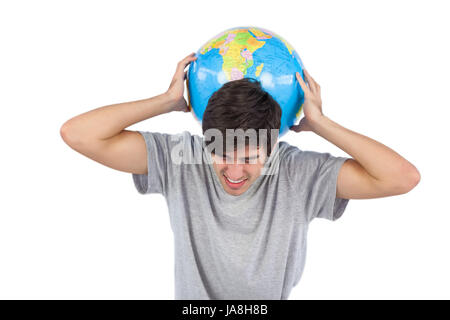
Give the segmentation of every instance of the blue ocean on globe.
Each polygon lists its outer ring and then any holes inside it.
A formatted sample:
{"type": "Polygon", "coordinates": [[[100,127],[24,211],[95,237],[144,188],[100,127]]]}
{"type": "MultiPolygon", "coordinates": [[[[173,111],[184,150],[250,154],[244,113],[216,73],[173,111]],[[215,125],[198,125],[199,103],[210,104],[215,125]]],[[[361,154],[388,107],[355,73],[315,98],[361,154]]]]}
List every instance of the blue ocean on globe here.
{"type": "Polygon", "coordinates": [[[282,110],[281,125],[279,135],[280,137],[286,133],[292,125],[296,123],[300,116],[304,100],[304,94],[294,74],[298,71],[304,80],[303,64],[297,52],[288,42],[278,35],[266,29],[255,27],[235,27],[222,32],[205,43],[196,53],[197,59],[191,63],[187,74],[188,104],[193,115],[201,124],[202,118],[210,97],[226,82],[247,78],[254,78],[261,82],[262,87],[277,101],[282,110]]]}

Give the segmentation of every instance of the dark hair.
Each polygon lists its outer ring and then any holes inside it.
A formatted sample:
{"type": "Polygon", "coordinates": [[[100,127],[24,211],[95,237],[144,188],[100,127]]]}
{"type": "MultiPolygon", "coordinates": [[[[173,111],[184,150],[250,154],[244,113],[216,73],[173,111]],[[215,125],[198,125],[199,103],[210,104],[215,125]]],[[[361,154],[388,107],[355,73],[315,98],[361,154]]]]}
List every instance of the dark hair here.
{"type": "MultiPolygon", "coordinates": [[[[266,91],[261,87],[261,83],[257,80],[253,78],[242,78],[244,79],[230,81],[224,84],[220,89],[213,93],[209,100],[202,119],[202,129],[204,135],[206,130],[214,128],[219,130],[224,138],[223,144],[225,151],[225,143],[226,129],[254,129],[258,131],[260,129],[267,129],[267,135],[263,139],[267,141],[267,156],[270,156],[272,149],[276,142],[276,139],[272,139],[271,133],[271,129],[279,129],[280,127],[282,110],[276,100],[266,91]]],[[[259,135],[258,133],[257,143],[259,147],[263,141],[259,141],[259,135]]],[[[246,138],[245,144],[248,145],[248,139],[246,138]]],[[[237,146],[236,141],[234,146],[236,151],[237,146]]]]}

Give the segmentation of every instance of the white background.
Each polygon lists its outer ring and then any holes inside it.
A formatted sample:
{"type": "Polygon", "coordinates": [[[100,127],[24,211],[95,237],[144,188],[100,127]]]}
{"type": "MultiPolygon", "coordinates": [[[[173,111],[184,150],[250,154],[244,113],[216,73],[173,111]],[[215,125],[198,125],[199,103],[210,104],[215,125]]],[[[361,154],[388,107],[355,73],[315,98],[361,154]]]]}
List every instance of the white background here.
{"type": "MultiPolygon", "coordinates": [[[[450,64],[448,3],[444,1],[226,1],[65,1],[5,1],[0,3],[0,97],[1,113],[0,292],[1,299],[174,299],[173,237],[165,200],[161,195],[140,195],[135,188],[130,174],[110,169],[83,156],[64,144],[59,132],[61,125],[71,117],[101,106],[151,97],[167,90],[178,62],[221,31],[238,26],[259,26],[279,34],[297,50],[307,69],[322,87],[323,110],[326,115],[343,126],[377,140],[397,151],[419,169],[422,180],[409,194],[373,200],[351,200],[342,218],[334,222],[316,218],[310,226],[306,266],[300,283],[292,290],[290,299],[413,299],[450,298],[450,213],[448,208],[449,190],[449,84],[450,64]]],[[[201,135],[201,128],[190,114],[172,113],[135,124],[128,129],[177,133],[184,130],[201,135]]],[[[282,138],[300,148],[346,156],[344,152],[315,134],[291,132],[282,138]]]]}

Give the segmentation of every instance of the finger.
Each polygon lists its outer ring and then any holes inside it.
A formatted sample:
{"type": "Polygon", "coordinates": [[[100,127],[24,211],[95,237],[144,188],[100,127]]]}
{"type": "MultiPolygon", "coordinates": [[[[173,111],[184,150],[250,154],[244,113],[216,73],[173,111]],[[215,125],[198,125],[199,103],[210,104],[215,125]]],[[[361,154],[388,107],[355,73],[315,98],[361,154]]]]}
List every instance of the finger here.
{"type": "Polygon", "coordinates": [[[315,92],[319,92],[320,90],[320,86],[318,84],[308,72],[305,68],[304,71],[306,77],[308,81],[308,83],[313,84],[309,87],[311,87],[312,85],[314,93],[315,92]]]}
{"type": "Polygon", "coordinates": [[[179,62],[185,65],[187,65],[191,62],[197,59],[197,56],[195,56],[195,53],[192,53],[186,57],[182,60],[179,62]]]}
{"type": "Polygon", "coordinates": [[[300,73],[298,72],[296,72],[296,77],[298,81],[299,82],[302,89],[305,94],[306,95],[309,91],[309,89],[304,81],[300,75],[300,73]]]}
{"type": "Polygon", "coordinates": [[[297,125],[291,127],[293,131],[297,132],[308,131],[309,131],[308,123],[306,118],[304,116],[297,125]]]}
{"type": "Polygon", "coordinates": [[[290,127],[289,130],[296,132],[299,132],[300,130],[300,125],[294,125],[290,127]]]}
{"type": "Polygon", "coordinates": [[[185,68],[193,61],[194,61],[198,58],[195,56],[195,53],[192,53],[192,54],[188,56],[182,60],[178,63],[176,72],[177,76],[178,76],[182,77],[184,73],[185,68]]]}
{"type": "Polygon", "coordinates": [[[308,89],[309,87],[310,91],[314,93],[316,90],[316,88],[315,88],[313,80],[311,80],[311,77],[306,69],[303,69],[303,73],[305,76],[306,83],[308,84],[308,89]]]}
{"type": "Polygon", "coordinates": [[[194,55],[195,57],[195,52],[193,52],[191,53],[182,60],[187,60],[193,57],[194,55]]]}
{"type": "Polygon", "coordinates": [[[296,125],[294,125],[290,127],[290,130],[297,132],[300,132],[302,129],[302,121],[301,121],[296,125]]]}

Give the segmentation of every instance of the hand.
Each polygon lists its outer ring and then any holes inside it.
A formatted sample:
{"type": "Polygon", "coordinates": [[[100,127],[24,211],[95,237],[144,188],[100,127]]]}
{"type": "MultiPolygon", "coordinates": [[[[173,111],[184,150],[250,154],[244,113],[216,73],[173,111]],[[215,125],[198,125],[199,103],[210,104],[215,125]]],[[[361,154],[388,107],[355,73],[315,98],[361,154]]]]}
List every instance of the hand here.
{"type": "Polygon", "coordinates": [[[170,97],[171,103],[171,111],[179,111],[190,112],[186,101],[184,97],[184,82],[187,76],[187,71],[184,71],[185,69],[191,62],[196,60],[197,58],[194,53],[192,53],[186,57],[177,64],[177,67],[171,83],[166,93],[170,97]]]}
{"type": "Polygon", "coordinates": [[[297,71],[296,76],[304,93],[304,98],[305,98],[303,106],[304,117],[303,117],[298,125],[294,125],[289,128],[295,132],[306,131],[313,131],[313,124],[319,120],[323,115],[322,110],[321,89],[319,85],[309,74],[305,69],[303,69],[307,83],[305,83],[299,73],[297,71]]]}

